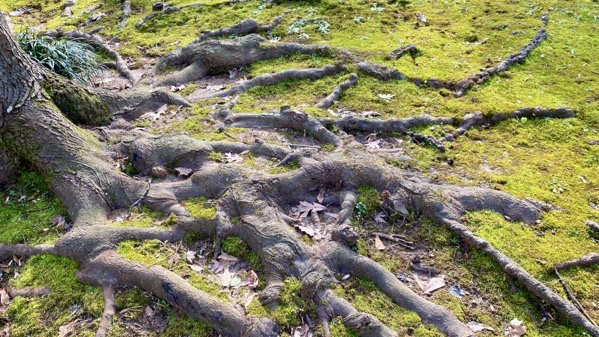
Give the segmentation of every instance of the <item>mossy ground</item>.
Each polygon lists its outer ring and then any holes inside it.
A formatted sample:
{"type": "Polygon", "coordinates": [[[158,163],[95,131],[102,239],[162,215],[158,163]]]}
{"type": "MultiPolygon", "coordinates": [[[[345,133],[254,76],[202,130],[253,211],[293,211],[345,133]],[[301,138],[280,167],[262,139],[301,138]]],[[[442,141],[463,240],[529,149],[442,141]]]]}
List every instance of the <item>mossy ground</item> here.
{"type": "MultiPolygon", "coordinates": [[[[124,29],[115,28],[120,16],[120,2],[108,0],[100,10],[108,15],[87,28],[104,25],[105,36],[119,39],[119,51],[135,65],[142,66],[142,57],[156,57],[193,40],[204,30],[214,30],[250,17],[265,23],[291,9],[271,35],[285,41],[306,41],[346,49],[371,61],[392,66],[411,76],[456,80],[492,64],[496,64],[528,42],[541,26],[539,15],[549,11],[548,37],[525,61],[457,99],[441,91],[418,87],[406,82],[383,82],[361,75],[359,83],[345,92],[333,110],[378,111],[382,118],[410,116],[423,113],[460,117],[477,110],[489,115],[528,106],[567,107],[577,110],[577,118],[562,120],[534,119],[504,122],[491,129],[474,128],[450,146],[443,156],[432,148],[416,146],[405,149],[418,162],[411,166],[438,180],[460,185],[487,186],[522,197],[530,197],[559,206],[563,210],[549,212],[536,224],[529,226],[511,223],[491,212],[477,212],[466,217],[469,226],[561,295],[564,291],[548,271],[548,266],[598,250],[582,220],[599,220],[599,175],[599,147],[586,144],[599,138],[598,41],[599,5],[592,0],[499,2],[418,0],[391,3],[357,0],[292,1],[269,4],[254,0],[215,8],[205,6],[158,17],[137,30],[134,23],[151,12],[151,0],[133,0],[133,13],[124,29]],[[410,57],[389,61],[383,58],[390,50],[414,42],[422,53],[413,61],[410,57]],[[288,28],[300,19],[321,18],[331,24],[327,33],[318,32],[319,24],[307,23],[295,34],[288,28]],[[416,13],[426,14],[428,26],[417,20],[416,13]],[[391,100],[381,99],[377,94],[395,94],[391,100]],[[454,160],[452,167],[446,163],[447,157],[454,160]]],[[[451,308],[461,319],[483,322],[494,327],[498,336],[509,320],[518,316],[528,328],[527,336],[583,336],[583,332],[556,315],[556,321],[542,321],[539,303],[522,289],[513,288],[494,262],[479,252],[465,249],[457,238],[436,225],[423,221],[394,228],[410,235],[424,251],[425,263],[432,264],[447,276],[448,285],[458,284],[473,295],[458,299],[444,291],[436,292],[430,299],[451,308]],[[483,300],[473,305],[472,298],[483,300]]],[[[46,298],[14,300],[8,313],[13,336],[55,336],[58,326],[68,323],[70,307],[80,305],[84,315],[98,317],[102,307],[101,291],[78,284],[74,276],[77,266],[61,259],[42,256],[29,259],[12,283],[19,286],[50,285],[55,291],[46,298]]],[[[342,74],[315,81],[289,81],[270,87],[255,88],[243,94],[234,111],[259,112],[277,109],[284,103],[322,117],[329,113],[311,107],[348,76],[342,74]]],[[[0,242],[48,243],[61,234],[53,229],[45,237],[38,234],[52,218],[65,212],[59,202],[42,190],[35,202],[13,203],[0,207],[0,242]]],[[[414,327],[413,336],[436,336],[438,332],[421,324],[415,315],[396,307],[369,282],[353,278],[336,289],[360,309],[374,314],[402,333],[414,327]]],[[[12,19],[16,27],[43,24],[42,29],[72,29],[92,16],[81,12],[101,0],[79,0],[73,8],[75,17],[59,18],[62,0],[20,0],[0,2],[0,10],[12,10],[25,6],[39,9],[29,17],[12,19]]],[[[194,285],[219,297],[223,294],[179,262],[170,265],[171,248],[152,241],[144,243],[127,242],[120,246],[121,254],[147,264],[162,264],[188,276],[194,285]]],[[[208,114],[216,99],[195,102],[186,120],[170,124],[157,133],[186,132],[199,139],[226,140],[230,137],[211,128],[208,114]]],[[[575,294],[596,321],[599,317],[599,268],[576,268],[561,273],[575,294]]],[[[294,56],[284,59],[261,62],[244,68],[244,76],[250,77],[291,68],[319,67],[336,61],[326,57],[294,56]]],[[[358,248],[396,273],[408,273],[409,260],[401,250],[378,252],[364,240],[358,248]]],[[[169,336],[210,334],[204,325],[180,318],[173,309],[166,309],[169,336]]],[[[134,290],[117,296],[120,309],[150,302],[142,294],[134,290]]],[[[360,221],[368,221],[376,208],[374,192],[365,187],[359,193],[368,210],[360,221]]],[[[144,214],[130,221],[132,225],[153,226],[162,221],[159,215],[144,214]]],[[[205,200],[194,200],[199,215],[209,217],[214,215],[205,200]]],[[[288,323],[297,301],[290,300],[279,320],[288,323]]],[[[332,326],[335,336],[352,336],[337,320],[332,326]]],[[[36,184],[26,187],[27,175],[20,183],[27,196],[35,192],[36,184]]],[[[92,335],[95,320],[79,336],[92,335]]],[[[172,5],[189,4],[194,0],[173,0],[172,5]]],[[[239,242],[223,244],[235,252],[239,242]]],[[[226,130],[234,137],[242,130],[226,130]]],[[[263,315],[278,315],[255,309],[263,315]]],[[[439,132],[426,128],[425,133],[439,132]]]]}

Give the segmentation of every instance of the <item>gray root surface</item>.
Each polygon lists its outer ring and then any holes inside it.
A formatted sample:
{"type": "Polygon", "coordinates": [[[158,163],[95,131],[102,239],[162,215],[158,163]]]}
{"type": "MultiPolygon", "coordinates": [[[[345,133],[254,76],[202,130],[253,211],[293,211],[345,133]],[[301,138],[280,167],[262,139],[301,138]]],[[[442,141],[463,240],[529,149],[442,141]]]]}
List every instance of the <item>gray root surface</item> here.
{"type": "MultiPolygon", "coordinates": [[[[349,135],[338,136],[324,126],[333,124],[343,131],[398,131],[431,124],[456,124],[455,118],[423,115],[410,118],[381,121],[346,118],[337,121],[316,119],[302,111],[284,107],[280,111],[268,114],[233,114],[225,108],[213,116],[220,125],[248,128],[291,128],[311,134],[317,141],[334,145],[338,149],[330,152],[292,151],[280,146],[259,143],[251,145],[227,142],[201,142],[186,136],[155,136],[127,127],[125,122],[96,130],[107,142],[98,142],[91,133],[74,125],[53,101],[36,95],[42,75],[16,45],[3,14],[0,18],[0,44],[9,48],[0,50],[0,70],[9,77],[0,79],[0,83],[14,83],[15,90],[0,90],[0,104],[3,114],[0,141],[16,145],[6,149],[10,155],[27,161],[46,178],[52,190],[65,205],[74,225],[53,245],[0,244],[0,262],[15,256],[50,254],[71,259],[79,263],[78,280],[104,288],[105,307],[98,335],[107,334],[114,311],[114,289],[120,286],[137,287],[166,301],[191,317],[207,323],[223,336],[278,336],[281,332],[273,320],[246,315],[238,306],[205,293],[171,271],[158,266],[148,267],[121,257],[114,248],[126,240],[156,240],[174,242],[182,240],[187,233],[199,233],[220,240],[230,236],[240,237],[262,261],[267,285],[259,294],[260,300],[269,307],[277,307],[284,279],[294,277],[301,281],[300,298],[316,303],[317,313],[325,328],[331,319],[339,316],[345,326],[356,330],[362,336],[397,336],[395,332],[374,316],[361,312],[332,290],[338,275],[349,272],[372,281],[397,304],[417,313],[424,323],[430,324],[449,337],[475,336],[473,332],[449,310],[418,295],[378,263],[351,250],[360,235],[350,223],[357,201],[356,188],[367,184],[381,192],[386,191],[408,209],[445,225],[470,244],[493,257],[506,273],[515,277],[534,294],[552,305],[573,323],[584,327],[594,337],[599,336],[598,330],[572,306],[483,239],[478,238],[459,221],[466,212],[489,209],[498,212],[515,221],[531,223],[553,207],[531,199],[518,199],[505,193],[483,188],[463,188],[430,181],[420,173],[374,162],[370,153],[349,135]],[[324,186],[335,191],[321,202],[341,208],[337,221],[324,225],[323,237],[308,245],[295,228],[299,221],[288,215],[290,208],[302,201],[315,202],[319,199],[313,192],[324,186]],[[165,215],[175,214],[176,220],[172,226],[145,228],[108,226],[106,221],[112,211],[127,209],[138,202],[165,215]],[[249,151],[254,155],[281,161],[296,158],[300,169],[283,174],[272,175],[240,165],[217,162],[209,154],[216,151],[238,153],[249,151]],[[189,167],[193,172],[185,178],[171,176],[151,183],[128,176],[116,169],[115,153],[125,154],[142,175],[149,175],[154,167],[189,167]],[[181,202],[195,197],[214,199],[217,213],[214,219],[194,218],[181,202]]],[[[157,65],[156,72],[173,65],[187,66],[186,80],[203,74],[217,73],[232,67],[297,53],[329,53],[328,48],[295,44],[263,45],[264,39],[255,34],[229,41],[209,41],[187,45],[165,56],[157,65]]],[[[121,113],[148,100],[185,104],[185,100],[165,90],[137,87],[125,93],[88,92],[103,107],[121,113]]],[[[543,116],[545,110],[525,109],[505,117],[543,116]]],[[[73,83],[56,80],[68,92],[79,93],[73,83]]],[[[480,122],[475,117],[466,120],[465,129],[480,122]]],[[[565,110],[550,116],[570,116],[571,112],[565,110]]]]}
{"type": "Polygon", "coordinates": [[[119,27],[121,28],[125,27],[127,20],[131,13],[131,0],[123,0],[122,11],[122,15],[121,19],[119,23],[119,27]]]}
{"type": "Polygon", "coordinates": [[[344,91],[357,84],[358,80],[358,74],[352,73],[349,79],[341,83],[326,97],[318,103],[316,105],[317,108],[325,109],[333,105],[334,101],[338,101],[344,91]]]}
{"type": "Polygon", "coordinates": [[[295,69],[287,70],[272,74],[267,74],[258,76],[249,80],[245,81],[238,85],[226,90],[213,93],[200,98],[217,97],[224,97],[238,95],[249,90],[254,87],[259,86],[270,86],[287,80],[294,79],[298,80],[305,79],[311,80],[313,81],[328,76],[334,76],[347,69],[343,65],[340,64],[336,65],[328,65],[323,68],[305,69],[295,69]]]}
{"type": "Polygon", "coordinates": [[[202,43],[193,43],[177,49],[162,57],[154,68],[153,73],[156,76],[166,68],[172,66],[184,68],[180,71],[157,80],[156,86],[180,85],[200,79],[207,75],[220,74],[234,67],[248,65],[260,61],[278,58],[295,54],[313,54],[326,55],[330,54],[330,48],[325,46],[294,44],[296,43],[267,44],[264,38],[256,34],[251,34],[231,40],[209,40],[202,43]]]}
{"type": "Polygon", "coordinates": [[[394,59],[398,59],[405,55],[406,53],[412,56],[416,54],[418,50],[414,44],[409,44],[403,47],[400,47],[390,52],[386,57],[386,59],[390,60],[394,59]]]}
{"type": "Polygon", "coordinates": [[[599,263],[599,254],[595,253],[591,253],[578,259],[573,260],[557,264],[554,268],[555,269],[559,271],[573,267],[577,266],[579,267],[590,266],[594,264],[599,263]]]}
{"type": "Polygon", "coordinates": [[[267,25],[261,25],[256,21],[252,19],[247,19],[243,20],[235,25],[213,31],[207,31],[202,34],[199,38],[193,41],[195,43],[199,43],[205,41],[209,39],[213,39],[225,36],[242,36],[250,34],[265,32],[270,32],[283,21],[283,16],[279,16],[274,19],[272,23],[267,25]]]}
{"type": "Polygon", "coordinates": [[[549,36],[545,28],[541,28],[531,40],[528,44],[522,47],[519,52],[511,55],[498,65],[494,67],[486,69],[478,73],[469,76],[457,82],[453,89],[455,92],[453,97],[461,97],[473,86],[477,84],[481,84],[489,80],[493,76],[507,70],[513,65],[517,63],[523,63],[531,52],[542,42],[549,36]]]}

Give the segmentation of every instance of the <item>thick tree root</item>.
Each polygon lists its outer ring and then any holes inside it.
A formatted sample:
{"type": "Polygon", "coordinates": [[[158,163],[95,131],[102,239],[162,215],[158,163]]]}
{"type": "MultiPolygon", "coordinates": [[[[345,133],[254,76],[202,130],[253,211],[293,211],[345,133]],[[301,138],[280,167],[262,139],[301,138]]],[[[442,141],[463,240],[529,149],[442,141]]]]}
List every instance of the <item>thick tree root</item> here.
{"type": "Polygon", "coordinates": [[[335,101],[338,101],[343,92],[349,88],[357,84],[358,78],[357,74],[351,73],[349,79],[341,83],[326,97],[318,103],[317,102],[316,107],[320,108],[325,109],[333,105],[335,101]]]}
{"type": "Polygon", "coordinates": [[[42,34],[56,38],[65,38],[78,41],[83,41],[89,44],[95,48],[107,54],[114,59],[115,68],[121,75],[129,80],[133,85],[137,81],[125,62],[117,51],[108,46],[107,44],[91,34],[74,31],[70,32],[56,31],[49,31],[42,34]]]}
{"type": "Polygon", "coordinates": [[[72,8],[75,4],[75,0],[65,0],[64,4],[63,5],[63,12],[61,15],[61,17],[68,17],[72,16],[73,12],[72,13],[72,8]]]}
{"type": "Polygon", "coordinates": [[[250,34],[265,32],[270,32],[283,21],[283,16],[279,16],[274,19],[272,23],[267,25],[261,25],[256,21],[252,19],[247,19],[240,22],[235,25],[213,31],[207,31],[202,34],[199,38],[193,41],[193,43],[198,43],[203,42],[210,39],[213,39],[225,36],[244,36],[250,34]]]}
{"type": "Polygon", "coordinates": [[[270,114],[235,114],[220,116],[224,124],[231,127],[256,128],[290,128],[303,131],[312,134],[314,138],[325,144],[332,144],[337,147],[341,146],[343,143],[339,137],[327,129],[315,118],[302,111],[293,109],[284,105],[278,113],[270,114]]]}
{"type": "Polygon", "coordinates": [[[417,313],[425,324],[433,324],[448,337],[460,337],[475,336],[471,329],[465,324],[459,321],[452,312],[445,308],[428,301],[414,293],[411,289],[401,282],[390,272],[375,262],[354,252],[347,247],[342,245],[329,243],[327,248],[326,259],[327,263],[336,271],[343,274],[351,272],[353,275],[365,278],[373,282],[388,296],[397,304],[417,313]]]}
{"type": "Polygon", "coordinates": [[[249,90],[254,87],[259,86],[265,86],[274,85],[287,80],[294,79],[300,80],[303,79],[316,80],[328,76],[332,76],[346,70],[346,69],[342,64],[337,65],[329,65],[323,68],[305,69],[294,69],[282,71],[274,74],[267,74],[255,77],[227,90],[216,92],[200,98],[217,97],[224,97],[238,95],[249,90]]]}
{"type": "Polygon", "coordinates": [[[169,66],[184,66],[183,70],[158,81],[154,86],[178,85],[200,79],[206,75],[220,73],[234,67],[248,65],[259,61],[277,58],[294,54],[315,54],[326,55],[330,53],[330,48],[322,46],[306,45],[288,43],[271,45],[266,43],[264,38],[256,34],[251,34],[231,40],[209,40],[202,43],[193,43],[175,50],[161,58],[152,71],[156,75],[169,66]]]}
{"type": "Polygon", "coordinates": [[[42,297],[47,295],[51,293],[51,289],[47,287],[43,287],[35,288],[28,287],[20,289],[8,288],[7,291],[8,293],[11,298],[22,297],[27,298],[38,297],[42,297]]]}
{"type": "Polygon", "coordinates": [[[49,254],[56,255],[55,248],[53,245],[44,245],[32,246],[24,244],[6,245],[0,243],[0,261],[5,261],[13,256],[28,257],[36,255],[45,254],[49,254]]]}

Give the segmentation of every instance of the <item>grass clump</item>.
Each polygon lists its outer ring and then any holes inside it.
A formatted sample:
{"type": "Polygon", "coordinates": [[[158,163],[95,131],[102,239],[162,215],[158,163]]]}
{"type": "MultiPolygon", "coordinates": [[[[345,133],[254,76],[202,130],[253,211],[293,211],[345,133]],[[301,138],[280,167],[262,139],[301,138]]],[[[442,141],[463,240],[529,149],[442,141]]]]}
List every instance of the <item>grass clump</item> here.
{"type": "Polygon", "coordinates": [[[94,80],[100,77],[104,68],[101,64],[99,56],[94,51],[90,45],[81,42],[65,39],[57,39],[52,37],[36,35],[30,27],[17,34],[17,41],[22,49],[37,63],[55,73],[75,80],[82,84],[91,85],[94,80]]]}

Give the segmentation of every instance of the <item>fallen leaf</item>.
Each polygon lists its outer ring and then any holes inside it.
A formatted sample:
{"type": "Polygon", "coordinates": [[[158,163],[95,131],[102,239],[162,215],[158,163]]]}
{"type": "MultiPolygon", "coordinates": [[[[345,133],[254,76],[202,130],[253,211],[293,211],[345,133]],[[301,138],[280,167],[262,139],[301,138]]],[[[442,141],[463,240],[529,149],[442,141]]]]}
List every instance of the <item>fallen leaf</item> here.
{"type": "Polygon", "coordinates": [[[231,287],[235,287],[239,286],[242,282],[241,278],[239,276],[235,276],[231,278],[230,285],[231,287]]]}
{"type": "Polygon", "coordinates": [[[178,85],[180,86],[170,86],[170,90],[173,92],[177,92],[182,90],[187,86],[183,85],[178,85]]]}
{"type": "Polygon", "coordinates": [[[234,263],[238,262],[239,260],[237,257],[230,255],[226,253],[222,253],[218,256],[218,260],[225,262],[229,262],[234,263]]]}
{"type": "Polygon", "coordinates": [[[351,274],[347,274],[343,276],[341,280],[344,281],[350,278],[351,276],[351,274]]]}
{"type": "Polygon", "coordinates": [[[309,214],[311,212],[316,212],[323,211],[327,209],[327,207],[318,203],[311,203],[304,201],[300,201],[300,203],[298,207],[297,208],[300,213],[300,218],[306,218],[309,214]]]}
{"type": "Polygon", "coordinates": [[[374,150],[381,148],[380,147],[381,140],[379,139],[374,141],[366,143],[366,147],[369,149],[374,150]]]}
{"type": "Polygon", "coordinates": [[[188,263],[192,264],[194,262],[196,253],[195,251],[188,251],[185,253],[188,263]]]}
{"type": "Polygon", "coordinates": [[[231,284],[232,279],[233,275],[229,270],[227,267],[219,276],[220,284],[224,287],[229,287],[231,284]]]}
{"type": "Polygon", "coordinates": [[[488,325],[473,321],[471,321],[467,323],[468,327],[474,332],[480,332],[485,330],[494,331],[494,329],[488,325]]]}
{"type": "Polygon", "coordinates": [[[182,167],[178,167],[174,169],[179,177],[187,178],[193,171],[192,169],[182,167]]]}
{"type": "Polygon", "coordinates": [[[384,224],[389,223],[383,218],[387,216],[386,215],[384,212],[380,212],[375,215],[375,218],[374,218],[377,223],[384,224]]]}
{"type": "Polygon", "coordinates": [[[316,198],[319,203],[322,203],[324,199],[325,193],[325,188],[321,188],[319,192],[319,193],[316,198]]]}
{"type": "Polygon", "coordinates": [[[526,332],[526,327],[522,325],[523,322],[515,318],[511,321],[510,320],[510,325],[508,328],[508,337],[519,337],[525,334],[526,332]]]}
{"type": "Polygon", "coordinates": [[[457,285],[454,285],[449,288],[449,293],[453,296],[459,298],[467,294],[457,285]]]}
{"type": "Polygon", "coordinates": [[[150,305],[147,305],[144,310],[144,316],[148,318],[152,318],[153,317],[155,313],[153,309],[152,309],[150,305]]]}
{"type": "Polygon", "coordinates": [[[223,156],[224,159],[226,163],[234,163],[241,162],[243,161],[243,157],[241,155],[237,154],[228,153],[224,153],[223,156]]]}
{"type": "Polygon", "coordinates": [[[10,296],[6,290],[5,289],[1,289],[0,292],[0,305],[3,306],[8,306],[8,305],[10,301],[10,296]]]}
{"type": "Polygon", "coordinates": [[[395,95],[391,94],[378,94],[377,96],[380,98],[387,100],[391,100],[395,95]]]}
{"type": "Polygon", "coordinates": [[[81,320],[77,319],[65,325],[60,326],[59,329],[58,337],[64,337],[71,336],[76,326],[80,321],[81,320]]]}
{"type": "Polygon", "coordinates": [[[426,282],[420,280],[418,276],[419,275],[413,274],[415,278],[417,283],[420,287],[423,290],[424,294],[430,294],[437,290],[442,288],[446,285],[444,281],[444,275],[441,275],[437,277],[432,278],[426,282]]]}
{"type": "Polygon", "coordinates": [[[376,236],[375,237],[375,248],[377,248],[379,250],[385,250],[386,248],[382,241],[380,239],[378,235],[376,236]]]}
{"type": "Polygon", "coordinates": [[[408,215],[409,213],[405,205],[402,201],[398,200],[393,200],[393,205],[395,210],[405,215],[408,215]]]}
{"type": "Polygon", "coordinates": [[[302,226],[300,225],[296,227],[304,233],[311,237],[314,237],[316,233],[315,229],[311,227],[307,226],[302,226]]]}
{"type": "Polygon", "coordinates": [[[191,267],[189,268],[196,272],[201,273],[203,271],[203,267],[199,265],[195,264],[191,264],[187,266],[191,267]]]}
{"type": "Polygon", "coordinates": [[[418,20],[424,23],[428,22],[427,21],[427,20],[426,16],[422,13],[417,13],[416,16],[418,20]]]}
{"type": "Polygon", "coordinates": [[[253,270],[250,270],[246,276],[246,278],[244,282],[247,282],[249,288],[254,289],[258,286],[259,281],[258,276],[253,270]]]}

